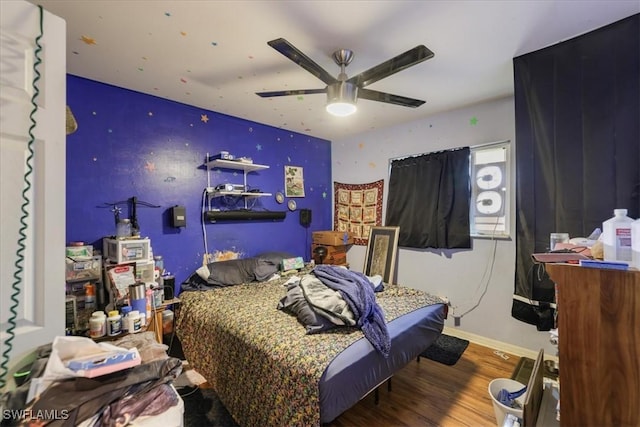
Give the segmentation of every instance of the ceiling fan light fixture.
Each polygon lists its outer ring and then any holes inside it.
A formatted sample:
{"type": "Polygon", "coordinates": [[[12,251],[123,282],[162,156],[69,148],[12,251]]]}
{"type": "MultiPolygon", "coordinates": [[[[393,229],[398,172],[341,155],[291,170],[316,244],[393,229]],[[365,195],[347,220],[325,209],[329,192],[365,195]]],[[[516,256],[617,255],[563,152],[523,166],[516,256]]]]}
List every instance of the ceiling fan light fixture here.
{"type": "Polygon", "coordinates": [[[341,81],[327,86],[327,102],[326,109],[331,115],[342,117],[349,116],[357,111],[356,101],[357,99],[357,85],[345,81],[341,81]]]}
{"type": "Polygon", "coordinates": [[[327,104],[326,108],[327,112],[335,116],[341,117],[345,117],[355,113],[357,109],[356,105],[348,102],[335,102],[327,104]]]}

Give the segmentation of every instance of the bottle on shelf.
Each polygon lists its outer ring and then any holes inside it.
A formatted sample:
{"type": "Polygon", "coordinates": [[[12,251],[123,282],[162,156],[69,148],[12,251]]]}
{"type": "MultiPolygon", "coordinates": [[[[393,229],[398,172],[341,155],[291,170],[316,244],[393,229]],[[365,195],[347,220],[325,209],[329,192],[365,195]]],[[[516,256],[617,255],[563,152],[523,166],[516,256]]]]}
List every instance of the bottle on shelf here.
{"type": "Polygon", "coordinates": [[[122,318],[122,324],[121,328],[123,332],[131,332],[128,327],[128,317],[132,311],[132,307],[130,305],[126,305],[121,307],[120,311],[122,318]]]}
{"type": "Polygon", "coordinates": [[[632,253],[632,259],[631,266],[635,268],[640,270],[640,219],[633,222],[631,227],[632,253]]]}
{"type": "Polygon", "coordinates": [[[85,304],[84,308],[87,310],[94,310],[96,306],[95,285],[91,283],[88,283],[84,285],[85,291],[85,304]]]}
{"type": "Polygon", "coordinates": [[[93,312],[89,322],[90,324],[90,338],[98,338],[102,337],[106,335],[106,323],[107,319],[105,313],[102,311],[93,312]]]}
{"type": "Polygon", "coordinates": [[[117,310],[113,310],[109,312],[109,316],[107,319],[107,334],[110,336],[114,336],[119,335],[122,331],[122,318],[120,314],[119,314],[117,310]]]}
{"type": "Polygon", "coordinates": [[[164,274],[164,266],[163,257],[160,255],[155,255],[153,257],[155,265],[155,269],[158,269],[160,273],[160,277],[161,276],[164,274]]]}
{"type": "Polygon", "coordinates": [[[118,221],[116,228],[116,238],[119,239],[124,239],[129,238],[132,234],[132,228],[130,219],[126,218],[118,221]]]}
{"type": "Polygon", "coordinates": [[[146,319],[151,319],[151,313],[154,295],[153,290],[149,288],[147,288],[146,293],[146,319]]]}
{"type": "Polygon", "coordinates": [[[137,333],[141,331],[142,325],[143,327],[140,313],[136,310],[129,312],[127,319],[127,328],[129,333],[137,333]]]}
{"type": "Polygon", "coordinates": [[[632,253],[631,248],[631,226],[634,220],[627,216],[627,209],[614,209],[614,217],[603,222],[603,239],[604,261],[630,262],[632,253]]]}

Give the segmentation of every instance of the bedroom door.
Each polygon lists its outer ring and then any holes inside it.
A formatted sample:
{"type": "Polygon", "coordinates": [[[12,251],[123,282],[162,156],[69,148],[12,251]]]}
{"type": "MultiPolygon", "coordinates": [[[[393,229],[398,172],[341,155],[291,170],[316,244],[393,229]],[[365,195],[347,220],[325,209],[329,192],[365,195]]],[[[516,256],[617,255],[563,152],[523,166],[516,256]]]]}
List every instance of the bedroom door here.
{"type": "Polygon", "coordinates": [[[60,18],[40,9],[33,4],[20,0],[0,2],[0,266],[0,341],[1,345],[0,388],[7,382],[8,374],[22,356],[38,346],[52,341],[55,336],[64,334],[65,232],[65,186],[66,134],[65,130],[66,78],[66,22],[60,18]],[[37,46],[36,41],[42,30],[42,36],[37,46]],[[37,55],[42,60],[38,66],[37,55]]]}

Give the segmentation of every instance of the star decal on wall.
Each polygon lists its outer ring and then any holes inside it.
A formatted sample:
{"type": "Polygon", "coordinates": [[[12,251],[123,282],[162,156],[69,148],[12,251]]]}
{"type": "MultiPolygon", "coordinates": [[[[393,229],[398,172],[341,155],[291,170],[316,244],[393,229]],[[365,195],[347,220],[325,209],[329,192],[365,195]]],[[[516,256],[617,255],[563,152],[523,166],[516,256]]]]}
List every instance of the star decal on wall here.
{"type": "Polygon", "coordinates": [[[155,164],[152,162],[147,161],[145,167],[145,169],[149,172],[154,172],[156,169],[155,164]]]}
{"type": "Polygon", "coordinates": [[[209,120],[208,115],[206,114],[201,114],[201,121],[205,123],[207,123],[209,120]]]}
{"type": "Polygon", "coordinates": [[[477,116],[476,118],[475,116],[470,119],[470,125],[477,125],[478,121],[477,116]]]}
{"type": "Polygon", "coordinates": [[[96,45],[96,40],[90,37],[82,35],[81,40],[85,43],[89,45],[96,45]]]}
{"type": "Polygon", "coordinates": [[[262,146],[261,144],[257,144],[256,147],[257,151],[261,151],[262,150],[262,146]]]}

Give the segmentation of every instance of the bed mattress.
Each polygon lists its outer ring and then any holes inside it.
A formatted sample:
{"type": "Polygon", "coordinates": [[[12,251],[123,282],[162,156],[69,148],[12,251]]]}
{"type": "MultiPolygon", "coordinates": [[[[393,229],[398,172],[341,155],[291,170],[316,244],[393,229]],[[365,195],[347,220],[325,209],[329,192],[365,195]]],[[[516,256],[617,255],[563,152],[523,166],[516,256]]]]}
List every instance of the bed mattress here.
{"type": "Polygon", "coordinates": [[[216,390],[222,402],[236,421],[242,426],[293,425],[316,425],[330,421],[365,395],[369,391],[428,347],[442,331],[446,309],[444,301],[421,291],[395,286],[375,295],[384,312],[392,344],[389,358],[382,357],[357,328],[342,327],[318,334],[305,334],[305,329],[294,316],[277,309],[278,301],[287,293],[282,280],[238,285],[214,290],[182,292],[181,309],[175,326],[187,360],[216,390]]]}
{"type": "Polygon", "coordinates": [[[353,405],[383,381],[392,376],[394,372],[400,369],[413,360],[441,335],[446,314],[445,305],[435,304],[414,311],[397,318],[387,325],[391,339],[392,352],[389,358],[382,357],[365,338],[356,341],[336,357],[328,366],[319,383],[320,413],[322,423],[330,422],[353,405]]]}

